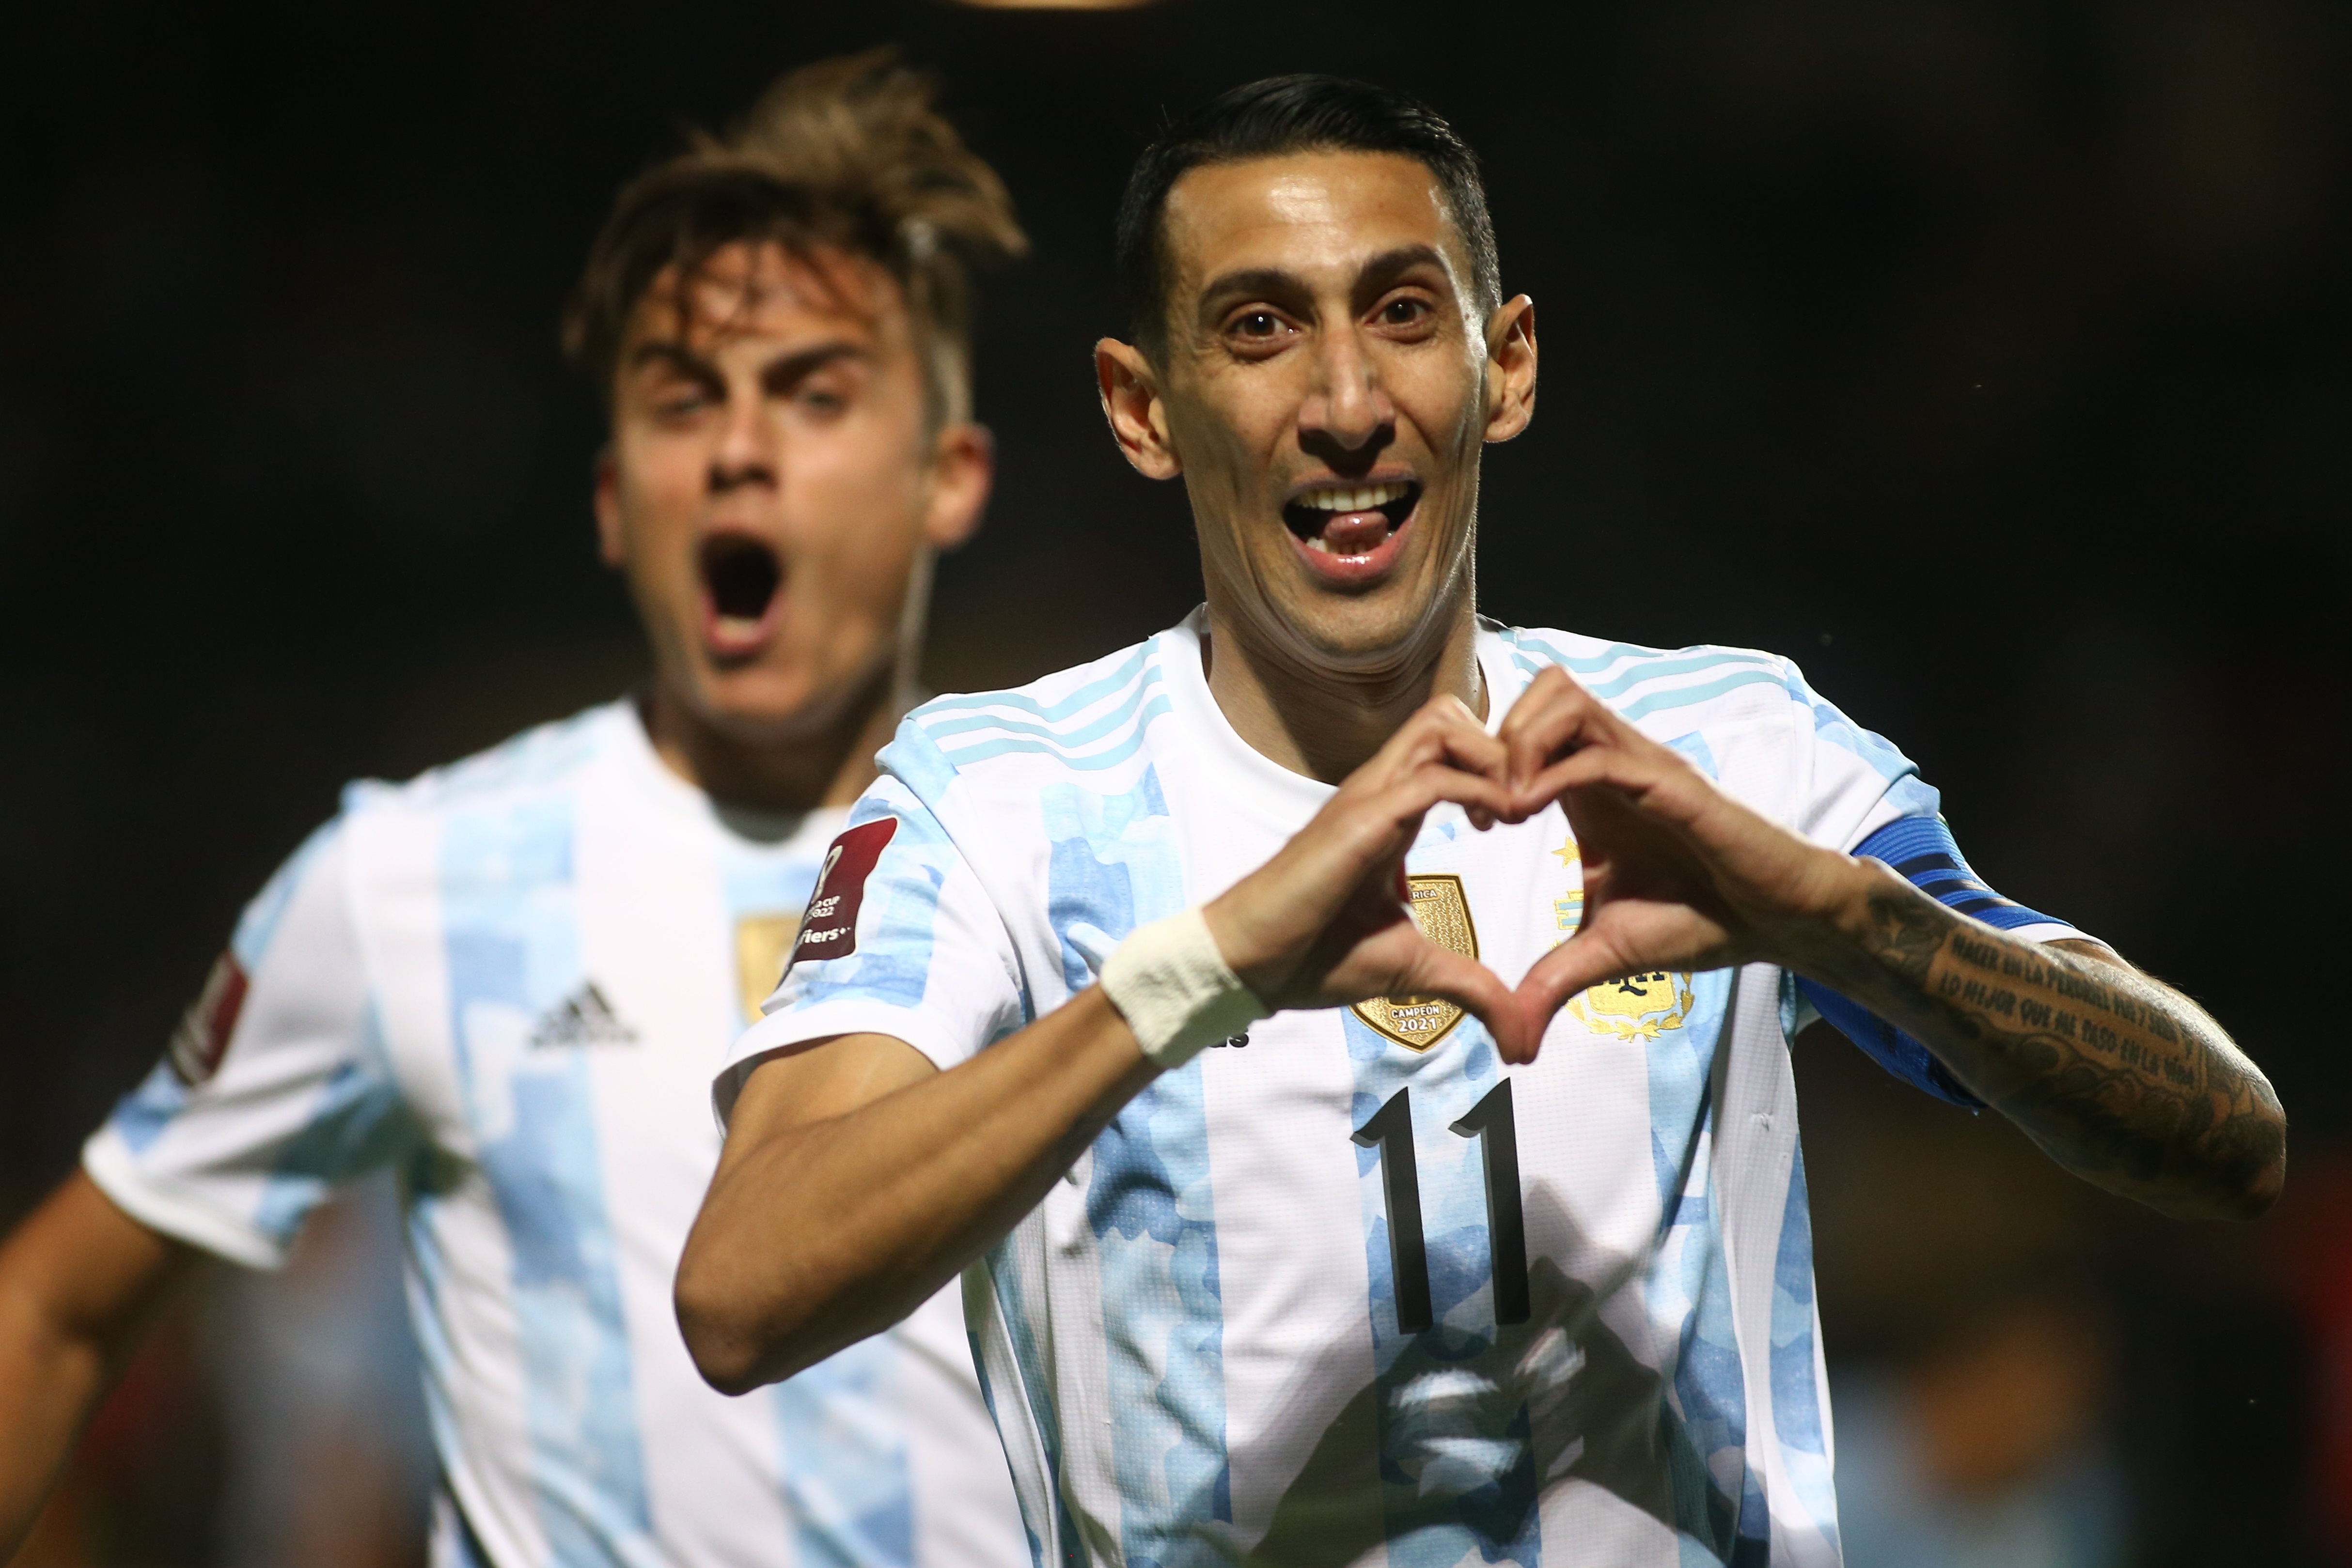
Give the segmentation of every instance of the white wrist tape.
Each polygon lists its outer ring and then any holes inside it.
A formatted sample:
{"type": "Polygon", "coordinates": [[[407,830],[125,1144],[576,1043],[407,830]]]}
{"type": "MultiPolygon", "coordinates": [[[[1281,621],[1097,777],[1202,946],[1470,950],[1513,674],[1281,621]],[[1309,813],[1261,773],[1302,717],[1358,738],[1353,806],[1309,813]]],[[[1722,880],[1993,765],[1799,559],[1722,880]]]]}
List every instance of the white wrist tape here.
{"type": "Polygon", "coordinates": [[[1132,931],[1103,966],[1098,981],[1105,995],[1128,1023],[1147,1058],[1166,1071],[1180,1067],[1206,1047],[1241,1032],[1269,1011],[1225,963],[1198,906],[1132,931]]]}

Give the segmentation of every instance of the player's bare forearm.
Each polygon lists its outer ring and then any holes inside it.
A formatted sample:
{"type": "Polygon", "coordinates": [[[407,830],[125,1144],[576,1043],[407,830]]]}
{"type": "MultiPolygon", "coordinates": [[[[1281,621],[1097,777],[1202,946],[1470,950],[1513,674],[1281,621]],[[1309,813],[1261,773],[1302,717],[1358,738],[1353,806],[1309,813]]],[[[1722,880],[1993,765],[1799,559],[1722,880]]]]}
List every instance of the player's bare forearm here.
{"type": "Polygon", "coordinates": [[[2103,1187],[2177,1215],[2248,1218],[2269,1207],[2284,1180],[2284,1115],[2269,1082],[2214,1020],[2189,999],[2089,944],[2038,944],[2018,939],[1955,913],[1895,875],[1862,862],[1858,897],[1840,925],[1849,941],[1821,977],[1927,1044],[1966,1085],[2011,1119],[2060,1163],[2103,1187]]]}
{"type": "Polygon", "coordinates": [[[1089,991],[947,1072],[935,1071],[908,1045],[878,1036],[846,1037],[763,1065],[746,1082],[721,1163],[681,1259],[676,1302],[688,1345],[707,1381],[733,1394],[785,1377],[897,1322],[1008,1231],[1042,1198],[1124,1104],[1157,1076],[1122,1019],[1096,988],[1089,991]]]}
{"type": "Polygon", "coordinates": [[[129,1218],[77,1170],[0,1245],[0,1563],[9,1560],[28,1534],[84,1424],[162,1297],[194,1265],[194,1254],[129,1218]]]}
{"type": "Polygon", "coordinates": [[[0,1563],[12,1559],[33,1525],[106,1381],[107,1358],[100,1348],[61,1333],[40,1302],[0,1273],[0,1563]]]}

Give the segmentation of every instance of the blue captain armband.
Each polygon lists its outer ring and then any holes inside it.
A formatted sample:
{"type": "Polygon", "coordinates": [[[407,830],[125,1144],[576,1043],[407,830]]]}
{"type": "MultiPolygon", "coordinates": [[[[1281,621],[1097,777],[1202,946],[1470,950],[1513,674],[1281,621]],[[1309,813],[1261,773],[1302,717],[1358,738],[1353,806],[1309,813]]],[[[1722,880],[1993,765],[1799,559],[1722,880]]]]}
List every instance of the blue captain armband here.
{"type": "MultiPolygon", "coordinates": [[[[2004,898],[1978,878],[1964,859],[1941,817],[1910,815],[1874,831],[1853,852],[1856,857],[1879,859],[1944,905],[2003,930],[2063,923],[2004,898]]],[[[1886,1070],[1935,1097],[1975,1111],[1985,1103],[1958,1082],[1923,1044],[1843,996],[1812,980],[1798,977],[1797,989],[1820,1015],[1886,1070]]]]}

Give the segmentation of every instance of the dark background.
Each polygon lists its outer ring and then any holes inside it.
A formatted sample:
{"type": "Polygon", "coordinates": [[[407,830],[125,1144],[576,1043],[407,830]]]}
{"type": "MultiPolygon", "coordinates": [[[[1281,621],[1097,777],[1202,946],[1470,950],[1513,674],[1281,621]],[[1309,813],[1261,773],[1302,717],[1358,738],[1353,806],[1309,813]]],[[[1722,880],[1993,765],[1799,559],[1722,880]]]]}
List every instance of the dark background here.
{"type": "Polygon", "coordinates": [[[2257,1227],[2168,1227],[2049,1175],[2003,1127],[1923,1103],[1816,1038],[1800,1051],[1831,1347],[1889,1357],[1983,1281],[2057,1264],[2093,1281],[2119,1346],[2113,1409],[2147,1562],[2298,1560],[2320,1551],[2329,1320],[2308,1280],[2341,1241],[2330,1151],[2350,1135],[2333,912],[2346,869],[2339,641],[2352,485],[2352,7],[2305,0],[1841,0],[1471,5],[1185,0],[1111,15],[981,12],[936,4],[562,5],[479,0],[466,5],[57,6],[13,14],[0,52],[0,1192],[14,1213],[68,1168],[79,1140],[152,1059],[244,902],[355,776],[403,776],[618,690],[641,664],[625,595],[593,561],[586,492],[599,413],[556,353],[555,314],[616,183],[803,59],[891,38],[949,78],[948,108],[1013,190],[1037,254],[984,284],[978,402],[1001,439],[1002,478],[984,536],[942,572],[929,674],[949,690],[1022,680],[1149,632],[1192,605],[1199,588],[1181,492],[1129,475],[1098,425],[1087,353],[1111,313],[1108,222],[1126,166],[1163,112],[1254,75],[1319,68],[1405,85],[1445,111],[1486,158],[1508,287],[1538,299],[1546,375],[1537,424],[1487,463],[1482,602],[1496,616],[1651,643],[1741,643],[1797,655],[1818,687],[1917,758],[1980,872],[2011,896],[2067,916],[2206,1001],[2272,1073],[2296,1126],[2290,1201],[2257,1227]]]}

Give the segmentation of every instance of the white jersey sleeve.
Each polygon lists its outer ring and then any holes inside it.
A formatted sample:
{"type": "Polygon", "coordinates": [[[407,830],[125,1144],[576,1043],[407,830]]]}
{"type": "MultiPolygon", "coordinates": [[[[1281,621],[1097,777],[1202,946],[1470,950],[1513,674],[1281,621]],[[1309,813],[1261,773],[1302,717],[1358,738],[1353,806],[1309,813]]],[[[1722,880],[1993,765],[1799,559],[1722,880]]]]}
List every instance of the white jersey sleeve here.
{"type": "Polygon", "coordinates": [[[1018,957],[999,909],[940,816],[953,775],[933,742],[910,722],[880,757],[885,772],[853,810],[850,825],[830,849],[779,986],[762,1005],[762,1018],[739,1039],[715,1087],[716,1107],[723,1124],[745,1076],[761,1061],[809,1041],[854,1033],[877,1033],[906,1040],[944,1071],[1034,1019],[1018,957]]]}
{"type": "Polygon", "coordinates": [[[1788,693],[1804,729],[1803,713],[1811,718],[1801,813],[1792,826],[1815,841],[1883,861],[1948,907],[2029,940],[2084,939],[2079,928],[1994,894],[1969,868],[1939,814],[1940,794],[1920,779],[1915,764],[1885,737],[1853,724],[1843,712],[1813,692],[1797,667],[1783,661],[1788,693]]]}
{"type": "Polygon", "coordinates": [[[377,1034],[363,957],[349,901],[344,839],[340,821],[320,831],[286,863],[249,906],[160,1063],[84,1146],[87,1174],[127,1213],[160,1231],[248,1267],[274,1268],[283,1262],[306,1216],[339,1184],[394,1160],[410,1139],[409,1123],[377,1034]]]}
{"type": "Polygon", "coordinates": [[[1940,802],[1939,792],[1921,779],[1915,763],[1885,737],[1860,726],[1815,691],[1795,664],[1780,659],[1798,765],[1791,770],[1798,791],[1796,818],[1786,825],[1815,842],[1850,852],[1874,831],[1901,817],[1937,814],[1940,802]]]}
{"type": "MultiPolygon", "coordinates": [[[[2003,897],[1982,882],[1969,866],[1940,814],[1938,792],[1920,779],[1913,763],[1883,737],[1860,727],[1811,689],[1794,665],[1785,664],[1790,699],[1811,718],[1804,807],[1796,827],[1816,841],[1883,862],[1945,906],[2028,940],[2083,939],[2085,935],[2072,925],[2003,897]]],[[[1787,1030],[1791,1038],[1817,1019],[1825,1019],[1888,1071],[1932,1095],[1974,1110],[1984,1103],[1954,1078],[1927,1045],[1818,981],[1791,975],[1786,979],[1790,1003],[1787,1030]]]]}

